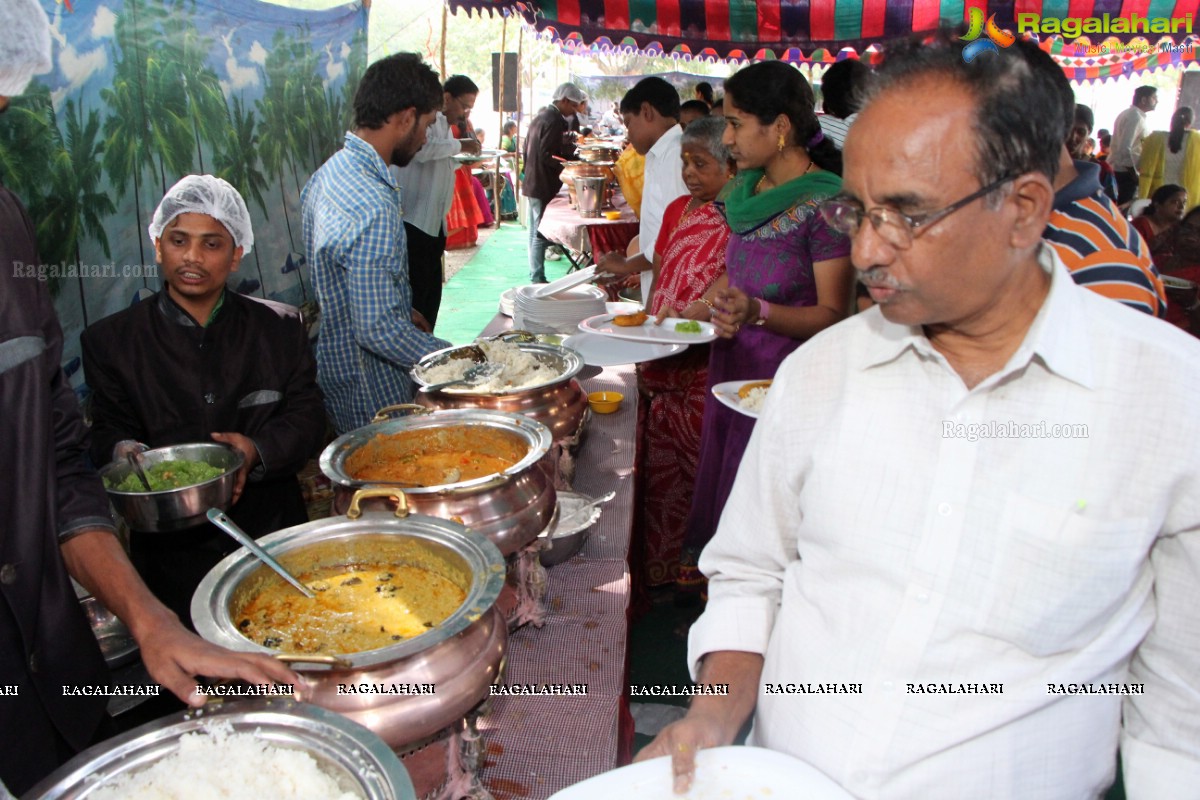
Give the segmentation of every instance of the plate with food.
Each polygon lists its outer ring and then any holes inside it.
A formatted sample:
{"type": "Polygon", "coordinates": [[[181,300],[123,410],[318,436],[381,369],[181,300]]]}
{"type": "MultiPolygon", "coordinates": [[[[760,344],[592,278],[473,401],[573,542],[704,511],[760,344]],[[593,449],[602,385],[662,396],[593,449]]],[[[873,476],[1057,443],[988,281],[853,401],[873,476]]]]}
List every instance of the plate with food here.
{"type": "Polygon", "coordinates": [[[656,324],[654,318],[641,311],[624,314],[608,313],[587,318],[578,324],[582,332],[640,342],[656,344],[679,344],[686,345],[706,343],[718,337],[713,323],[669,317],[664,319],[661,324],[656,324]]]}
{"type": "Polygon", "coordinates": [[[755,380],[753,381],[733,381],[716,384],[711,391],[718,401],[730,408],[738,412],[754,418],[758,417],[772,382],[771,380],[755,380]]]}
{"type": "Polygon", "coordinates": [[[1169,289],[1185,290],[1184,291],[1195,289],[1197,285],[1195,282],[1185,279],[1167,275],[1159,275],[1164,286],[1169,289]]]}
{"type": "Polygon", "coordinates": [[[478,155],[465,153],[455,154],[453,157],[457,162],[467,164],[472,164],[491,160],[499,156],[503,155],[506,151],[491,149],[484,149],[478,155]]]}
{"type": "Polygon", "coordinates": [[[576,333],[563,340],[562,346],[577,351],[587,366],[601,367],[616,366],[646,362],[668,357],[686,349],[684,345],[676,344],[655,344],[626,340],[589,333],[576,333]]]}
{"type": "Polygon", "coordinates": [[[551,796],[549,800],[606,800],[613,797],[636,797],[645,800],[781,800],[785,798],[805,798],[809,800],[850,800],[851,796],[827,776],[806,762],[781,752],[751,746],[727,746],[700,750],[696,758],[696,772],[692,788],[684,795],[675,794],[672,789],[673,777],[669,757],[665,756],[611,770],[564,789],[551,796]]]}

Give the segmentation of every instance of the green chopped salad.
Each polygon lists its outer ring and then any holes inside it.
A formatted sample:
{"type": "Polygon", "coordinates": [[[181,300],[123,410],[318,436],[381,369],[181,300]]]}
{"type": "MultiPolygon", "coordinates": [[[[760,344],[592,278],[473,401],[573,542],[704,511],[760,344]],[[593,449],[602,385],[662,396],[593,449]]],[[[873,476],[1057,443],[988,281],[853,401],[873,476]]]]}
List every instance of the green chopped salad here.
{"type": "Polygon", "coordinates": [[[676,332],[694,334],[699,334],[703,332],[699,322],[695,320],[687,320],[676,324],[674,328],[676,332]]]}
{"type": "MultiPolygon", "coordinates": [[[[181,488],[202,483],[222,475],[226,470],[203,462],[180,460],[168,460],[143,468],[152,491],[163,491],[181,488]]],[[[146,489],[135,472],[130,472],[125,478],[119,481],[106,480],[109,489],[122,492],[138,492],[145,493],[146,489]]]]}

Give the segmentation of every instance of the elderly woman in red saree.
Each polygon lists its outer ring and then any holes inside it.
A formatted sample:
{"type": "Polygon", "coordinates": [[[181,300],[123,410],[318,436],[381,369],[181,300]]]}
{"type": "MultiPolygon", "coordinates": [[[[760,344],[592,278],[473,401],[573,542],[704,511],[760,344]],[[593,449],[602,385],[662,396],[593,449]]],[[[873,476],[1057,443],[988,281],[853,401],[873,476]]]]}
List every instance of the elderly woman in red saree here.
{"type": "MultiPolygon", "coordinates": [[[[643,398],[638,410],[643,462],[637,471],[642,496],[640,529],[643,534],[643,583],[652,586],[675,582],[694,487],[706,390],[709,345],[693,345],[678,355],[638,366],[639,390],[643,398]]],[[[723,217],[712,204],[732,173],[728,151],[721,141],[725,120],[711,117],[694,121],[684,132],[681,145],[682,177],[690,193],[668,204],[656,248],[655,277],[647,312],[660,319],[670,316],[705,321],[712,319],[712,294],[726,285],[725,253],[730,231],[723,217]]]]}

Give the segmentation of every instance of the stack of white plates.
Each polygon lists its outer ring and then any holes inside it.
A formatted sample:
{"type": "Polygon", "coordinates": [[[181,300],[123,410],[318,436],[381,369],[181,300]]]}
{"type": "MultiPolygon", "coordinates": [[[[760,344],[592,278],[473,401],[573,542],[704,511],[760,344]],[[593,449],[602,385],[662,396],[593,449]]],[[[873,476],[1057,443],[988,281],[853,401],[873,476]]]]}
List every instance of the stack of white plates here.
{"type": "Polygon", "coordinates": [[[578,323],[591,316],[605,313],[607,296],[604,290],[592,285],[580,285],[541,298],[533,296],[538,285],[517,287],[515,297],[513,318],[515,327],[536,332],[572,333],[577,330],[578,323]]]}
{"type": "Polygon", "coordinates": [[[500,313],[511,318],[514,314],[515,308],[515,299],[518,286],[506,290],[500,295],[499,307],[500,313]]]}

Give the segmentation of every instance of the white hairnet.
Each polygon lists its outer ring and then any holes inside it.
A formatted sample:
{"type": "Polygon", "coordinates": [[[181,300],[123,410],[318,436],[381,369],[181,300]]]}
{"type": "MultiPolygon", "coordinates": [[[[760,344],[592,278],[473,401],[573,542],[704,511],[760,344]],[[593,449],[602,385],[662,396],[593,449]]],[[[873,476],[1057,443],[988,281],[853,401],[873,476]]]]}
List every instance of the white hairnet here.
{"type": "Polygon", "coordinates": [[[170,188],[156,209],[148,230],[152,241],[159,239],[167,225],[181,213],[196,213],[211,216],[223,224],[233,237],[236,246],[242,247],[245,255],[250,253],[253,243],[252,225],[247,207],[239,192],[230,184],[224,180],[211,175],[188,175],[170,188]]]}
{"type": "Polygon", "coordinates": [[[578,103],[583,102],[588,99],[585,92],[573,83],[568,82],[560,85],[556,88],[552,97],[552,101],[557,101],[565,99],[578,103]]]}
{"type": "Polygon", "coordinates": [[[0,48],[0,96],[11,97],[22,94],[33,76],[47,72],[52,68],[50,26],[45,13],[37,0],[3,0],[0,4],[0,30],[4,31],[4,43],[0,48]]]}

